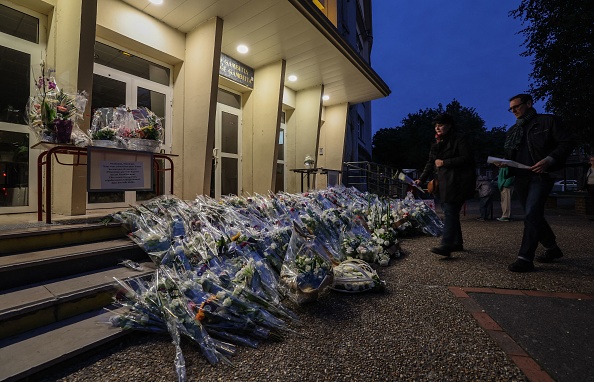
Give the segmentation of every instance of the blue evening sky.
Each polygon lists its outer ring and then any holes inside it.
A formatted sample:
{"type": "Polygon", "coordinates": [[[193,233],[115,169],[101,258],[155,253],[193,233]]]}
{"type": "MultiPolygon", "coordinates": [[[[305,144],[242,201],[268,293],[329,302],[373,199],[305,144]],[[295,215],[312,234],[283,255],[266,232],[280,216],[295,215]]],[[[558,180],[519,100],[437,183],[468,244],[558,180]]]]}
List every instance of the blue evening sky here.
{"type": "MultiPolygon", "coordinates": [[[[510,96],[529,90],[529,75],[532,71],[531,58],[519,56],[525,49],[522,45],[525,36],[517,33],[522,29],[521,20],[507,16],[509,11],[517,8],[520,0],[373,0],[373,29],[372,66],[393,91],[389,97],[372,101],[372,123],[373,135],[378,129],[399,126],[406,116],[428,108],[437,108],[440,102],[444,107],[454,99],[458,100],[462,106],[472,108],[485,120],[486,128],[511,126],[516,118],[507,111],[510,96]]],[[[537,102],[535,106],[538,112],[543,112],[543,102],[537,102]]]]}

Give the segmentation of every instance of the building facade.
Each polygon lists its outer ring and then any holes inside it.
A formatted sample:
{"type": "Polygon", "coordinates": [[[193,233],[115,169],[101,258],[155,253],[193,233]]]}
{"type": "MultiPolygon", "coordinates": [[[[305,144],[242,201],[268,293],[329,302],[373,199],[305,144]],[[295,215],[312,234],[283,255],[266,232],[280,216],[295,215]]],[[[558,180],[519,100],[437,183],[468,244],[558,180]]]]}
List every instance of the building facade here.
{"type": "MultiPolygon", "coordinates": [[[[55,78],[64,88],[85,91],[89,96],[81,129],[88,130],[94,109],[124,105],[133,108],[145,106],[163,118],[166,132],[161,151],[171,155],[175,166],[174,195],[184,199],[192,199],[201,194],[217,197],[228,194],[246,195],[271,191],[297,192],[301,190],[301,174],[292,170],[302,168],[305,156],[311,156],[319,168],[341,170],[343,161],[369,160],[371,151],[371,100],[387,96],[391,91],[370,66],[371,34],[371,1],[303,0],[165,0],[157,5],[148,0],[0,0],[0,72],[6,82],[0,100],[0,169],[3,173],[0,214],[36,211],[37,159],[43,149],[35,147],[38,138],[29,132],[24,120],[26,100],[35,90],[33,83],[41,60],[55,70],[55,78]]],[[[67,166],[54,164],[53,169],[52,208],[55,213],[77,215],[94,208],[124,207],[153,196],[144,192],[86,193],[86,166],[67,166]]],[[[325,188],[326,176],[315,175],[312,186],[325,188]]],[[[67,163],[73,159],[65,155],[59,161],[67,163]]],[[[167,173],[159,184],[168,184],[167,173]]]]}

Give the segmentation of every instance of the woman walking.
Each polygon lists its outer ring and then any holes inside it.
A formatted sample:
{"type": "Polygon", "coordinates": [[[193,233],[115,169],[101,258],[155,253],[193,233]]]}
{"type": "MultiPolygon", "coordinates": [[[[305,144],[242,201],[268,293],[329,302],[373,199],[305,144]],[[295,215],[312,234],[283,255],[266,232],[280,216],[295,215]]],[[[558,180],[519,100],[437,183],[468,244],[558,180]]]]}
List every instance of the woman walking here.
{"type": "Polygon", "coordinates": [[[473,150],[470,144],[462,134],[458,131],[453,118],[448,114],[443,113],[437,116],[433,121],[436,141],[431,147],[428,160],[420,177],[415,182],[419,184],[424,183],[432,174],[438,181],[438,195],[444,215],[444,229],[440,245],[431,249],[433,253],[444,256],[450,256],[452,251],[463,251],[463,240],[460,222],[460,212],[464,202],[474,196],[476,180],[473,150]]]}

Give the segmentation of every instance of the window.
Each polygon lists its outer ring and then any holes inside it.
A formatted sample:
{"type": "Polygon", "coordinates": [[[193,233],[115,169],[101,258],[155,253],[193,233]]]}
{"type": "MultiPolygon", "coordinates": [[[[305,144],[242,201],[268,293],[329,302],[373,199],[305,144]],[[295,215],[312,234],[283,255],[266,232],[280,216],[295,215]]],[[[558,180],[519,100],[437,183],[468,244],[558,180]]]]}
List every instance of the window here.
{"type": "Polygon", "coordinates": [[[131,54],[131,53],[109,46],[100,42],[95,42],[94,62],[98,64],[124,72],[140,78],[156,82],[163,85],[170,86],[170,69],[131,54]]]}
{"type": "Polygon", "coordinates": [[[37,44],[39,43],[39,19],[35,17],[0,4],[0,32],[37,44]]]}
{"type": "Polygon", "coordinates": [[[363,119],[359,116],[357,116],[357,128],[358,136],[359,140],[363,141],[364,139],[364,129],[365,127],[363,119]]]}

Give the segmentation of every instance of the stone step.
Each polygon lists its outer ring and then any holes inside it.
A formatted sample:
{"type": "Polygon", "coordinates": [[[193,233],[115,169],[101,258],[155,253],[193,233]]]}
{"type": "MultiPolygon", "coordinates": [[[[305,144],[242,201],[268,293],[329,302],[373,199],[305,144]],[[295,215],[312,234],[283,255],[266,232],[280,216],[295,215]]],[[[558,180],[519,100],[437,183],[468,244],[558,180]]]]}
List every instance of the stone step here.
{"type": "Polygon", "coordinates": [[[4,339],[43,326],[53,324],[77,315],[109,305],[113,302],[113,298],[117,288],[114,278],[121,280],[152,275],[155,269],[154,262],[148,260],[138,263],[143,269],[142,271],[135,270],[123,265],[119,265],[90,272],[69,276],[64,278],[47,281],[41,284],[29,285],[4,291],[0,296],[0,338],[4,339]]]}
{"type": "Polygon", "coordinates": [[[8,339],[0,340],[0,380],[5,382],[12,381],[28,380],[27,378],[75,357],[116,340],[129,332],[105,324],[114,313],[106,309],[99,309],[75,316],[59,322],[42,327],[8,339]]]}
{"type": "Polygon", "coordinates": [[[136,261],[149,259],[146,253],[128,238],[121,238],[55,248],[52,248],[0,256],[0,291],[23,286],[57,278],[64,277],[116,265],[120,262],[127,259],[136,261]]]}
{"type": "Polygon", "coordinates": [[[109,223],[105,224],[98,222],[91,222],[89,223],[45,225],[30,227],[16,225],[0,231],[0,256],[61,246],[72,245],[93,241],[98,241],[126,237],[125,232],[120,223],[109,223]]]}

